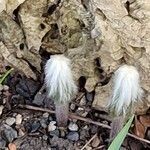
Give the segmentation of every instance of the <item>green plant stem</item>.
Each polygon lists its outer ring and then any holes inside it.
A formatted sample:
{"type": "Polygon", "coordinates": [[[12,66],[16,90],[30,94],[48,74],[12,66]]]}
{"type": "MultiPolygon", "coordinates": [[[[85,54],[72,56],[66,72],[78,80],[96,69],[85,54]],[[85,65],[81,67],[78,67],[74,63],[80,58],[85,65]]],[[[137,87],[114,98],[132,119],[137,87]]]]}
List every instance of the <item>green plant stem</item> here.
{"type": "Polygon", "coordinates": [[[13,68],[12,68],[7,71],[6,72],[2,77],[0,80],[0,83],[1,85],[6,78],[13,70],[13,68]]]}

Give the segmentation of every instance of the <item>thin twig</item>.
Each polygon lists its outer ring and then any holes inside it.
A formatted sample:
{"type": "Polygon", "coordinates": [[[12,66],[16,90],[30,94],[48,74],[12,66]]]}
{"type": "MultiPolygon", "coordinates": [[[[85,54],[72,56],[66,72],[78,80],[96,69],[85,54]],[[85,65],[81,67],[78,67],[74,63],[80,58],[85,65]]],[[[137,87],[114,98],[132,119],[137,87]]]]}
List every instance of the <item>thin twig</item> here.
{"type": "MultiPolygon", "coordinates": [[[[112,128],[108,125],[98,122],[91,120],[91,119],[78,116],[72,113],[70,113],[69,116],[69,118],[74,119],[80,120],[85,122],[93,124],[107,129],[111,129],[112,128]]],[[[55,111],[49,109],[36,107],[35,106],[25,105],[20,105],[22,104],[18,105],[18,107],[23,108],[24,108],[37,111],[48,112],[54,114],[55,114],[55,111]]],[[[127,134],[127,135],[133,138],[149,144],[150,144],[150,141],[139,137],[130,133],[127,134]]]]}
{"type": "Polygon", "coordinates": [[[83,150],[96,138],[97,134],[97,133],[93,136],[92,137],[81,149],[82,150],[83,150]]]}
{"type": "Polygon", "coordinates": [[[102,145],[98,147],[93,149],[94,150],[99,150],[105,147],[105,145],[102,145]]]}

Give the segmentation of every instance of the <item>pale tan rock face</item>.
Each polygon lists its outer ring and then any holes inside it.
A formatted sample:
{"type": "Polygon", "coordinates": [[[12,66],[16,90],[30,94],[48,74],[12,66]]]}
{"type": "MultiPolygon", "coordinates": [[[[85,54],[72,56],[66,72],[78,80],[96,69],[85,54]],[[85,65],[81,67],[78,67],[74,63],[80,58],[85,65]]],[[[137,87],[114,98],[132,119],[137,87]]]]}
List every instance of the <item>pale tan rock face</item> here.
{"type": "MultiPolygon", "coordinates": [[[[142,87],[150,94],[150,10],[150,0],[129,0],[127,3],[127,0],[98,0],[84,1],[82,3],[78,0],[66,0],[59,2],[56,0],[37,0],[33,1],[27,0],[18,0],[14,5],[5,0],[3,4],[0,7],[0,33],[2,33],[2,44],[0,48],[0,53],[4,52],[10,53],[15,63],[13,63],[15,67],[19,69],[29,77],[36,78],[35,74],[25,62],[28,61],[40,72],[41,68],[40,67],[41,59],[39,52],[41,48],[52,54],[63,53],[72,60],[72,69],[74,77],[76,81],[83,75],[87,80],[85,87],[89,92],[96,88],[96,93],[95,100],[93,103],[93,107],[95,107],[95,102],[98,108],[106,107],[101,100],[98,103],[98,98],[102,93],[104,98],[111,94],[111,89],[106,93],[102,91],[106,87],[99,86],[95,87],[100,80],[101,75],[95,62],[95,60],[99,60],[102,69],[105,76],[109,76],[113,72],[123,63],[131,64],[137,67],[140,73],[142,87]],[[20,25],[18,25],[12,18],[13,10],[19,7],[18,12],[20,25]],[[18,61],[23,63],[26,69],[19,68],[18,61]],[[24,42],[24,49],[20,51],[20,44],[24,42]],[[8,46],[8,39],[11,44],[16,50],[13,49],[8,46]],[[1,50],[5,46],[8,51],[1,50]],[[25,61],[20,61],[22,57],[25,61]],[[5,9],[5,13],[1,12],[5,9]]],[[[7,58],[3,53],[5,60],[11,63],[11,57],[7,58]]]]}

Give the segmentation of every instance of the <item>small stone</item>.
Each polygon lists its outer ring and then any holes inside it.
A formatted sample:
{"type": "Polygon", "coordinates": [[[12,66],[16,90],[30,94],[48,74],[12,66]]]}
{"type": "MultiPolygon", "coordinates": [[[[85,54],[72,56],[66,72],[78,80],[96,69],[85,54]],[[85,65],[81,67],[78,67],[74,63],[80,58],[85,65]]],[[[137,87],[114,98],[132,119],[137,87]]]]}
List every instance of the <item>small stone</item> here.
{"type": "Polygon", "coordinates": [[[60,130],[60,136],[64,138],[66,134],[65,130],[60,130]]]}
{"type": "Polygon", "coordinates": [[[86,97],[87,101],[92,102],[94,99],[95,91],[91,91],[93,92],[86,92],[86,97]]]}
{"type": "Polygon", "coordinates": [[[86,130],[88,129],[88,126],[86,125],[82,128],[86,130]]]}
{"type": "Polygon", "coordinates": [[[72,103],[70,106],[71,111],[72,110],[75,110],[76,105],[72,103]]]}
{"type": "Polygon", "coordinates": [[[4,107],[3,105],[0,105],[0,116],[2,114],[4,107]]]}
{"type": "Polygon", "coordinates": [[[54,120],[53,119],[52,116],[49,116],[48,119],[50,121],[54,120]]]}
{"type": "Polygon", "coordinates": [[[3,98],[3,104],[6,104],[7,98],[3,98]]]}
{"type": "Polygon", "coordinates": [[[79,140],[79,136],[78,132],[69,132],[68,136],[67,134],[67,139],[71,140],[72,141],[78,141],[79,140]]]}
{"type": "Polygon", "coordinates": [[[83,129],[85,130],[81,130],[80,133],[80,139],[84,141],[89,137],[90,137],[89,130],[87,129],[88,130],[83,129]]]}
{"type": "Polygon", "coordinates": [[[49,135],[51,136],[55,136],[59,137],[60,133],[58,129],[57,129],[53,131],[50,131],[49,135]]]}
{"type": "Polygon", "coordinates": [[[86,117],[88,114],[88,112],[86,111],[81,114],[82,117],[86,117]]]}
{"type": "Polygon", "coordinates": [[[22,137],[23,136],[26,134],[21,130],[23,129],[19,129],[18,135],[22,137]]]}
{"type": "Polygon", "coordinates": [[[20,125],[22,122],[22,115],[20,114],[19,113],[16,117],[16,125],[20,125]]]}
{"type": "Polygon", "coordinates": [[[96,146],[97,148],[100,143],[100,140],[97,135],[94,140],[92,142],[92,147],[96,148],[96,146]]]}
{"type": "Polygon", "coordinates": [[[3,85],[3,89],[4,91],[8,91],[9,90],[9,86],[5,85],[3,85]]]}
{"type": "Polygon", "coordinates": [[[12,117],[8,117],[6,120],[6,124],[10,126],[14,124],[16,120],[16,119],[12,117]]]}
{"type": "Polygon", "coordinates": [[[92,150],[92,147],[88,146],[86,146],[86,150],[92,150]]]}
{"type": "Polygon", "coordinates": [[[43,140],[47,141],[48,137],[47,135],[43,135],[42,139],[43,137],[43,140]]]}
{"type": "Polygon", "coordinates": [[[44,119],[45,118],[48,118],[49,116],[49,112],[48,114],[47,112],[43,114],[44,119]]]}
{"type": "Polygon", "coordinates": [[[38,122],[34,122],[31,126],[31,133],[32,133],[36,132],[39,128],[40,127],[40,123],[38,122]]]}
{"type": "Polygon", "coordinates": [[[10,127],[11,126],[5,125],[4,124],[5,128],[3,132],[3,135],[5,139],[7,139],[10,144],[16,137],[17,139],[17,131],[10,127]]]}
{"type": "Polygon", "coordinates": [[[0,138],[0,149],[4,149],[6,145],[6,141],[4,139],[3,140],[1,136],[0,138]]]}
{"type": "Polygon", "coordinates": [[[51,121],[48,126],[48,132],[56,130],[56,124],[55,126],[56,122],[57,121],[51,121]]]}
{"type": "Polygon", "coordinates": [[[77,114],[81,116],[82,114],[83,112],[84,114],[84,109],[80,107],[78,107],[78,109],[76,111],[77,114]]]}
{"type": "Polygon", "coordinates": [[[70,131],[77,131],[78,129],[78,125],[76,123],[70,122],[69,126],[68,127],[70,131]]]}
{"type": "Polygon", "coordinates": [[[40,121],[41,126],[45,129],[46,127],[47,129],[47,120],[46,120],[42,118],[40,121]]]}
{"type": "Polygon", "coordinates": [[[13,113],[13,117],[16,117],[17,115],[17,113],[13,113]]]}
{"type": "Polygon", "coordinates": [[[79,104],[82,106],[86,105],[86,99],[84,95],[82,98],[83,99],[81,99],[79,104]]]}
{"type": "Polygon", "coordinates": [[[3,85],[1,83],[0,85],[0,91],[4,90],[3,89],[3,85]]]}

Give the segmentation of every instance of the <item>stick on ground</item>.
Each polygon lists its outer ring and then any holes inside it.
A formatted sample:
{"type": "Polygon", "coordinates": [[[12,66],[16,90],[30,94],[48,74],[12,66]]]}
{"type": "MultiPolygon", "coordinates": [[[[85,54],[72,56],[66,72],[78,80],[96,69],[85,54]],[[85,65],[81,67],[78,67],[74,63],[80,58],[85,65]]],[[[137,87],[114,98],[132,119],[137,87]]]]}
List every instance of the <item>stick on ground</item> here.
{"type": "MultiPolygon", "coordinates": [[[[107,129],[111,129],[112,128],[108,125],[98,122],[91,120],[91,119],[78,116],[76,114],[70,113],[69,116],[69,118],[74,119],[80,120],[85,122],[93,124],[107,129]]],[[[18,105],[19,106],[17,107],[24,108],[37,111],[48,112],[52,114],[55,114],[55,111],[49,109],[36,107],[35,106],[27,105],[20,105],[22,104],[18,105]]],[[[128,136],[140,141],[144,142],[148,144],[150,144],[150,141],[139,137],[130,133],[127,134],[128,136]]]]}

